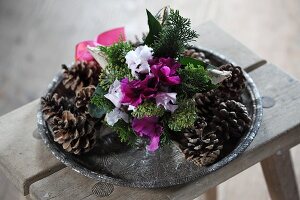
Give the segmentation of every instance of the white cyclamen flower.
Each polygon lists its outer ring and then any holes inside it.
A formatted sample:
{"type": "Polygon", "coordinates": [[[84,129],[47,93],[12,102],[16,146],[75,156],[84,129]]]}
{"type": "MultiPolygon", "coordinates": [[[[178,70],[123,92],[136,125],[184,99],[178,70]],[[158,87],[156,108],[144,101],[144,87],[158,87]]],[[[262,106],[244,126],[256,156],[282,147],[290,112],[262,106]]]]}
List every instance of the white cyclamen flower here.
{"type": "Polygon", "coordinates": [[[116,80],[115,80],[113,84],[110,86],[108,94],[105,94],[104,97],[105,97],[111,101],[115,106],[115,107],[120,108],[121,104],[120,102],[122,97],[121,86],[121,85],[120,81],[116,80]]]}
{"type": "Polygon", "coordinates": [[[148,63],[148,60],[152,59],[153,49],[149,47],[146,45],[142,46],[137,47],[135,50],[133,50],[128,52],[125,57],[127,65],[131,70],[132,75],[136,78],[138,78],[137,73],[139,73],[148,74],[150,71],[150,67],[148,63]]]}
{"type": "Polygon", "coordinates": [[[178,108],[178,105],[174,105],[176,102],[176,97],[177,93],[170,93],[160,92],[162,93],[158,93],[155,98],[156,98],[156,102],[157,106],[162,105],[165,109],[170,111],[173,112],[178,108]]]}
{"type": "Polygon", "coordinates": [[[129,120],[128,119],[128,114],[124,112],[117,108],[114,108],[111,112],[107,113],[105,117],[106,122],[111,126],[113,126],[119,119],[123,119],[127,124],[129,120]]]}

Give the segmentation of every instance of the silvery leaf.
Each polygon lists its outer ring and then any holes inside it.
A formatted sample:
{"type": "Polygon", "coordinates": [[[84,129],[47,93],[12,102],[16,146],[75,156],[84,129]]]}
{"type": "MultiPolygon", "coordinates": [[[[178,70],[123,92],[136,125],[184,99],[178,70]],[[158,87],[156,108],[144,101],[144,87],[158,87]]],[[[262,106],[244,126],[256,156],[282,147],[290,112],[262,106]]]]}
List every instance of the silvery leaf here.
{"type": "Polygon", "coordinates": [[[105,69],[108,64],[106,55],[101,51],[100,50],[99,48],[95,47],[87,46],[89,47],[87,47],[89,51],[96,61],[98,62],[102,69],[105,69]]]}
{"type": "Polygon", "coordinates": [[[230,77],[231,77],[231,71],[221,71],[215,68],[208,68],[207,70],[209,75],[211,78],[213,84],[217,84],[221,82],[230,77]]]}

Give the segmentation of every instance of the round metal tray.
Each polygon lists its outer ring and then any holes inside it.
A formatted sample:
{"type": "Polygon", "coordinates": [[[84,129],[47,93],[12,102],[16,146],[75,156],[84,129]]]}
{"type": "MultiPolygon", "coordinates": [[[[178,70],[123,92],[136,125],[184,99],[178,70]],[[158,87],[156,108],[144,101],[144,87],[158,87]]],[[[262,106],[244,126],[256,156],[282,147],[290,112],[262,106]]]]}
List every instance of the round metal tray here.
{"type": "MultiPolygon", "coordinates": [[[[98,140],[95,148],[87,154],[79,155],[74,155],[67,152],[58,144],[53,141],[53,137],[40,109],[37,114],[39,131],[43,140],[57,159],[77,172],[88,177],[104,182],[122,186],[150,188],[166,187],[186,183],[208,174],[216,170],[221,168],[239,156],[249,145],[253,140],[257,133],[262,119],[262,104],[260,96],[256,87],[252,80],[247,73],[244,73],[246,80],[246,88],[242,96],[243,102],[247,107],[249,113],[252,119],[252,124],[249,130],[239,141],[235,148],[229,154],[210,166],[203,167],[199,167],[190,162],[185,159],[183,153],[174,142],[169,146],[162,147],[153,153],[149,153],[143,148],[130,148],[119,142],[116,134],[109,134],[98,140]]],[[[225,59],[220,56],[208,51],[204,51],[213,64],[217,66],[228,63],[225,59]]],[[[49,86],[47,93],[52,93],[57,91],[63,75],[59,74],[49,86]]]]}

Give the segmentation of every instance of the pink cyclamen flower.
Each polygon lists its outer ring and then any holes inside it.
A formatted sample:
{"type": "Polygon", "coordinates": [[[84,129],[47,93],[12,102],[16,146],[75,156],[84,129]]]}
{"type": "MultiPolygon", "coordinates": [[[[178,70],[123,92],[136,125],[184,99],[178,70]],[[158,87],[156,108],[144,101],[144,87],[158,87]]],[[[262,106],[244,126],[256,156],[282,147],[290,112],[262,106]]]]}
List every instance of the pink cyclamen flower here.
{"type": "Polygon", "coordinates": [[[160,83],[167,85],[175,85],[180,84],[181,81],[179,76],[177,75],[177,71],[180,67],[180,63],[176,62],[173,58],[157,58],[150,61],[149,62],[151,71],[154,76],[158,78],[160,83]]]}
{"type": "Polygon", "coordinates": [[[135,80],[129,81],[129,79],[125,78],[121,80],[121,86],[122,98],[121,103],[125,105],[130,105],[134,107],[136,107],[140,104],[142,103],[143,99],[146,99],[154,97],[157,91],[157,86],[158,82],[156,77],[150,76],[149,75],[143,80],[135,80]]]}
{"type": "Polygon", "coordinates": [[[173,112],[178,108],[178,105],[174,105],[176,102],[176,97],[177,93],[171,93],[162,92],[158,93],[155,97],[156,101],[156,105],[158,106],[162,105],[165,109],[170,111],[173,112]]]}
{"type": "Polygon", "coordinates": [[[149,145],[147,145],[147,150],[152,152],[158,149],[160,140],[160,137],[163,131],[163,127],[162,126],[158,124],[158,117],[151,116],[153,117],[145,117],[140,119],[136,118],[133,119],[132,123],[132,127],[138,136],[143,137],[147,137],[151,140],[150,141],[149,145]]]}
{"type": "Polygon", "coordinates": [[[115,107],[119,108],[121,107],[121,103],[120,102],[122,98],[121,85],[120,81],[116,80],[115,80],[113,84],[110,87],[108,93],[104,95],[104,97],[110,100],[115,106],[115,107]]]}

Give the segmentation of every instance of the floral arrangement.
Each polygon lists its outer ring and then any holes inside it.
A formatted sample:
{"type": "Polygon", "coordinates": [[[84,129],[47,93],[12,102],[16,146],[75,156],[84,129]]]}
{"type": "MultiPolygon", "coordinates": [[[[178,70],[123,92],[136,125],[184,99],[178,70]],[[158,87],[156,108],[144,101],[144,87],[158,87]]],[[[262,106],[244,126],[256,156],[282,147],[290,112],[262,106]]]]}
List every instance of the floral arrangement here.
{"type": "Polygon", "coordinates": [[[75,58],[75,63],[69,67],[63,65],[62,81],[41,100],[41,110],[45,120],[49,126],[54,140],[66,151],[77,155],[91,151],[96,145],[101,146],[104,140],[100,133],[104,126],[116,132],[119,137],[117,141],[125,142],[131,145],[135,145],[141,141],[146,144],[147,151],[154,152],[162,145],[166,145],[173,141],[177,144],[186,158],[199,166],[209,165],[228,154],[235,146],[251,125],[251,119],[241,97],[245,86],[245,78],[240,67],[218,62],[208,54],[188,44],[197,39],[198,35],[192,28],[190,20],[181,16],[178,10],[164,8],[155,16],[147,10],[149,32],[143,36],[142,41],[131,42],[126,40],[124,28],[116,28],[100,34],[93,40],[83,41],[76,45],[75,58]]]}
{"type": "Polygon", "coordinates": [[[91,100],[89,111],[92,116],[99,118],[104,117],[104,122],[119,134],[121,141],[133,144],[138,137],[148,138],[150,143],[146,146],[148,151],[154,151],[158,149],[159,145],[167,143],[171,135],[194,126],[197,116],[194,97],[196,93],[206,92],[219,86],[218,83],[229,77],[231,72],[227,71],[219,71],[214,67],[203,62],[189,57],[182,56],[184,50],[188,47],[190,42],[196,39],[198,35],[195,31],[191,29],[190,20],[181,16],[178,10],[174,10],[165,8],[154,17],[147,9],[149,32],[140,45],[134,46],[125,40],[124,29],[121,28],[113,30],[114,37],[110,34],[110,38],[114,38],[112,45],[101,45],[97,42],[91,41],[81,43],[77,49],[76,60],[90,61],[95,60],[100,64],[102,70],[99,75],[99,83],[91,100]]]}

